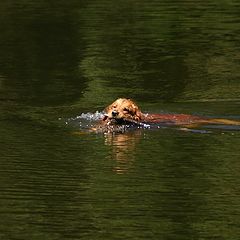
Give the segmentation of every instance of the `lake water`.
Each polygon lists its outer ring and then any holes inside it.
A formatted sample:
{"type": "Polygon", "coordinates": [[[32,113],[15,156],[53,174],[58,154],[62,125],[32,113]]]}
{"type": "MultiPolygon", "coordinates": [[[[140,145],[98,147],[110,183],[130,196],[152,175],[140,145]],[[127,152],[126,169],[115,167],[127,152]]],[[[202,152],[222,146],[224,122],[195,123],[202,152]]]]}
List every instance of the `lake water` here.
{"type": "Polygon", "coordinates": [[[236,0],[222,1],[217,0],[203,1],[142,1],[138,0],[124,1],[103,0],[15,1],[6,0],[0,3],[0,172],[0,238],[4,240],[22,240],[131,239],[167,239],[171,240],[202,239],[237,240],[240,235],[240,162],[240,129],[225,126],[187,131],[172,128],[138,129],[121,134],[97,134],[84,131],[78,116],[84,116],[85,126],[92,123],[88,117],[97,116],[106,106],[119,97],[129,97],[135,100],[144,112],[159,113],[182,113],[230,119],[240,119],[240,18],[240,2],[236,0]]]}

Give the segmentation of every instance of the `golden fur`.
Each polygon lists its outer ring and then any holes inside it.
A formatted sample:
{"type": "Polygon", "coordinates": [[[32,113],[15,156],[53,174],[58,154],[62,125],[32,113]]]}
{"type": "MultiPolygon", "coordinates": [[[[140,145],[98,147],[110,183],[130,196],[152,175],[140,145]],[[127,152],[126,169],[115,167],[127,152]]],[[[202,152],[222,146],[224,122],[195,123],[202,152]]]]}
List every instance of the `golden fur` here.
{"type": "Polygon", "coordinates": [[[118,122],[119,121],[139,122],[142,118],[142,114],[139,108],[132,100],[124,98],[119,98],[106,108],[105,111],[106,115],[105,120],[110,120],[110,121],[114,119],[115,120],[118,122]]]}
{"type": "Polygon", "coordinates": [[[137,105],[131,99],[123,98],[119,98],[107,107],[105,109],[105,117],[103,118],[103,122],[112,125],[127,123],[159,123],[171,125],[185,126],[189,127],[204,124],[214,124],[235,125],[240,125],[239,121],[230,120],[226,119],[211,119],[192,115],[182,114],[143,114],[137,105]]]}

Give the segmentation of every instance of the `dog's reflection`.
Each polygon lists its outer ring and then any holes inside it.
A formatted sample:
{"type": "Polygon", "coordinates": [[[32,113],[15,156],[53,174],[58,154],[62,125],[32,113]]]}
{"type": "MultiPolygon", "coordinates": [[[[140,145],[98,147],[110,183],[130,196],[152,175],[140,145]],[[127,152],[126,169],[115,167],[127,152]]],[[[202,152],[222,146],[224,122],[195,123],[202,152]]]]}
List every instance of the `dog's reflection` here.
{"type": "Polygon", "coordinates": [[[131,131],[123,133],[113,134],[106,134],[105,137],[105,144],[111,147],[111,153],[108,157],[112,160],[114,160],[114,164],[113,171],[117,173],[118,174],[123,174],[129,171],[133,166],[134,160],[135,162],[136,152],[136,146],[140,139],[141,139],[143,133],[140,128],[139,130],[131,131]]]}

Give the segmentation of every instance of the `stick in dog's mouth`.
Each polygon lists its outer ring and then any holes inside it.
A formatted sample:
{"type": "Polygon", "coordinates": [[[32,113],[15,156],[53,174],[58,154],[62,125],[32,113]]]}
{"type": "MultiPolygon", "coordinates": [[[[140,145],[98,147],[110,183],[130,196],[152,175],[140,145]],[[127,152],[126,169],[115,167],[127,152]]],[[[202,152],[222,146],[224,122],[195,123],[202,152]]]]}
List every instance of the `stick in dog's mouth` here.
{"type": "Polygon", "coordinates": [[[105,114],[102,120],[105,121],[109,121],[110,123],[111,124],[122,125],[126,124],[124,125],[130,124],[141,125],[141,123],[132,119],[120,118],[111,118],[106,114],[105,114]]]}

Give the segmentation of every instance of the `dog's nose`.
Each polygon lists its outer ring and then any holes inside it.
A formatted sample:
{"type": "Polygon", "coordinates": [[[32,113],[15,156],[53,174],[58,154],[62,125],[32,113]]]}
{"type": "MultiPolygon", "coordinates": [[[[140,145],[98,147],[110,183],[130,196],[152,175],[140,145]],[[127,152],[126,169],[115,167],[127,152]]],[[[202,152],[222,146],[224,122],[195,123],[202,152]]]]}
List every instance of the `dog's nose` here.
{"type": "Polygon", "coordinates": [[[113,112],[112,110],[112,116],[114,117],[118,115],[118,112],[114,110],[113,112]]]}

